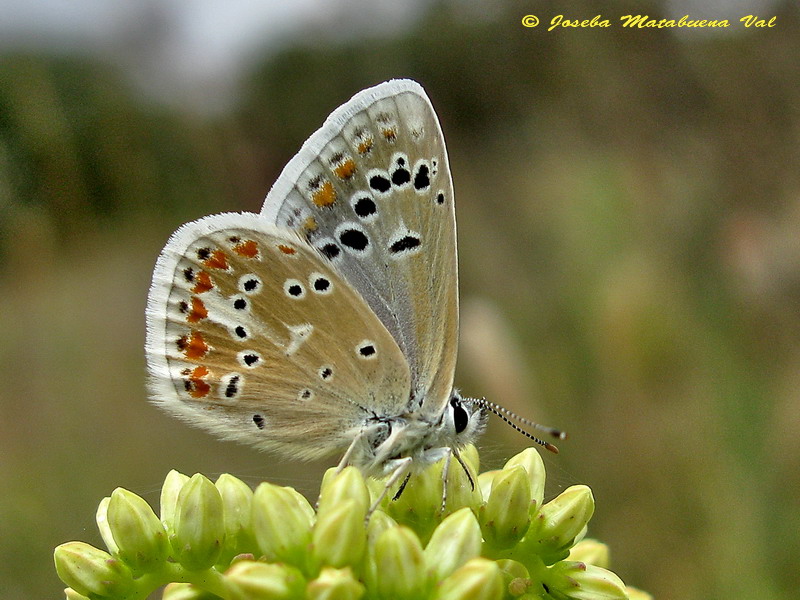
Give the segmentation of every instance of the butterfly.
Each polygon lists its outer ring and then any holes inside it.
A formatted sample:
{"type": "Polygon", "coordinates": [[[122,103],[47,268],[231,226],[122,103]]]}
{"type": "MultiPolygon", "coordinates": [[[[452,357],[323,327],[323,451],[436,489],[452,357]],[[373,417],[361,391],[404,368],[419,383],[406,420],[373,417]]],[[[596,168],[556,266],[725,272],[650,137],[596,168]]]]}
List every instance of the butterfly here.
{"type": "Polygon", "coordinates": [[[368,476],[392,475],[392,481],[452,454],[462,463],[457,450],[474,441],[484,428],[488,412],[526,424],[532,423],[486,400],[462,397],[453,386],[458,335],[458,288],[454,194],[446,148],[439,121],[423,88],[412,80],[392,80],[362,91],[333,112],[287,165],[266,197],[261,212],[216,214],[183,225],[170,238],[157,261],[148,298],[146,350],[151,400],[168,412],[224,438],[239,440],[290,458],[307,459],[342,453],[340,467],[352,463],[368,476]]]}

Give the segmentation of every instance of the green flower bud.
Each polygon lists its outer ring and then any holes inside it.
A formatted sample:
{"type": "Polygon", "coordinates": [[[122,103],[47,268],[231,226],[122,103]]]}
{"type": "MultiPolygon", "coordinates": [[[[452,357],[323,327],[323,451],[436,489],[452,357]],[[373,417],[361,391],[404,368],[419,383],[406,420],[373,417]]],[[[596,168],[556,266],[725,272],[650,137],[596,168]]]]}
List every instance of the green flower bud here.
{"type": "Polygon", "coordinates": [[[220,555],[225,533],[222,496],[212,482],[201,474],[195,474],[180,490],[174,517],[174,533],[170,538],[176,559],[188,570],[200,570],[209,568],[215,564],[220,555]]]}
{"type": "Polygon", "coordinates": [[[515,466],[520,465],[524,467],[530,484],[531,498],[535,503],[535,509],[541,508],[543,501],[546,476],[545,469],[541,456],[537,450],[533,448],[527,448],[510,459],[503,468],[504,471],[515,466]]]}
{"type": "MultiPolygon", "coordinates": [[[[404,478],[397,482],[387,494],[382,504],[383,510],[399,523],[413,529],[423,541],[428,540],[432,532],[441,519],[441,510],[443,493],[442,478],[443,461],[439,461],[422,471],[414,473],[398,499],[393,499],[403,482],[404,478]]],[[[380,480],[380,485],[385,486],[385,480],[380,480]]]]}
{"type": "Polygon", "coordinates": [[[424,551],[425,560],[428,571],[433,581],[441,580],[447,577],[469,560],[480,555],[482,541],[480,527],[474,514],[468,507],[464,507],[445,518],[442,522],[434,531],[429,542],[424,551]]]}
{"type": "Polygon", "coordinates": [[[354,578],[349,568],[342,569],[324,568],[316,579],[310,582],[306,589],[306,599],[311,600],[359,600],[365,593],[365,587],[354,578]]]}
{"type": "Polygon", "coordinates": [[[460,452],[462,459],[469,470],[469,476],[456,457],[451,457],[447,481],[447,494],[445,515],[464,507],[476,509],[482,504],[483,498],[477,482],[478,475],[476,466],[478,463],[477,452],[473,446],[468,446],[460,452]]]}
{"type": "Polygon", "coordinates": [[[189,481],[189,477],[175,470],[171,470],[167,475],[161,491],[160,500],[160,512],[161,520],[170,536],[174,532],[173,524],[179,493],[185,483],[189,481]]]}
{"type": "Polygon", "coordinates": [[[162,595],[161,600],[217,600],[219,597],[212,593],[201,589],[194,585],[186,583],[171,583],[164,588],[162,595]]]}
{"type": "Polygon", "coordinates": [[[592,539],[583,539],[572,547],[567,560],[587,563],[604,568],[608,568],[610,563],[609,556],[609,549],[607,545],[592,539]]]}
{"type": "Polygon", "coordinates": [[[508,548],[516,544],[526,533],[530,524],[531,492],[530,484],[526,470],[520,464],[502,470],[493,480],[492,489],[487,502],[480,512],[484,538],[489,546],[498,549],[508,548]]]}
{"type": "Polygon", "coordinates": [[[223,550],[217,564],[229,565],[233,557],[243,553],[256,553],[256,546],[251,527],[251,520],[253,492],[249,486],[238,478],[228,474],[222,474],[215,483],[223,502],[223,516],[225,533],[223,550]]]}
{"type": "Polygon", "coordinates": [[[124,597],[136,588],[131,571],[123,562],[107,553],[83,542],[68,542],[57,547],[54,552],[54,560],[57,573],[60,579],[76,592],[85,596],[99,596],[124,597]]]}
{"type": "Polygon", "coordinates": [[[284,561],[296,565],[304,565],[307,547],[311,540],[311,527],[313,520],[313,510],[304,497],[291,488],[262,483],[256,489],[253,499],[251,521],[253,530],[258,547],[269,561],[284,561]]]}
{"type": "Polygon", "coordinates": [[[328,469],[323,478],[318,506],[318,515],[322,515],[328,508],[335,508],[344,500],[354,500],[357,504],[357,509],[365,514],[371,505],[370,494],[363,476],[359,470],[353,466],[349,466],[337,473],[337,468],[328,469]]]}
{"type": "Polygon", "coordinates": [[[527,534],[520,545],[526,551],[531,551],[539,554],[546,564],[551,564],[566,557],[570,547],[585,528],[594,511],[594,500],[590,489],[583,485],[576,485],[569,488],[543,506],[535,517],[527,534]]]}
{"type": "Polygon", "coordinates": [[[562,561],[547,570],[545,578],[545,583],[549,588],[551,595],[561,594],[567,598],[577,600],[624,600],[628,598],[625,586],[621,579],[615,574],[603,568],[579,562],[562,561]]]}
{"type": "Polygon", "coordinates": [[[495,600],[504,597],[503,577],[496,562],[483,558],[475,558],[469,561],[440,583],[434,596],[435,600],[495,600]]]}
{"type": "Polygon", "coordinates": [[[64,592],[66,600],[91,600],[86,596],[82,595],[71,588],[65,588],[64,592]]]}
{"type": "Polygon", "coordinates": [[[419,539],[412,530],[406,527],[400,526],[387,529],[379,536],[374,549],[374,572],[377,576],[375,583],[379,595],[386,598],[418,598],[422,596],[427,583],[423,550],[419,539]]]}
{"type": "Polygon", "coordinates": [[[318,565],[325,565],[337,568],[358,564],[361,560],[365,550],[367,537],[365,523],[367,507],[359,500],[351,499],[349,500],[340,500],[337,506],[331,506],[319,514],[312,535],[312,555],[318,565]]]}
{"type": "Polygon", "coordinates": [[[169,546],[166,532],[161,522],[147,502],[136,494],[122,488],[116,488],[112,494],[107,509],[107,524],[117,548],[115,554],[129,566],[136,575],[152,571],[160,567],[166,561],[169,551],[169,546]]]}
{"type": "Polygon", "coordinates": [[[233,565],[226,573],[225,581],[230,597],[235,600],[277,600],[303,598],[306,583],[300,571],[287,565],[248,561],[240,561],[233,565]]]}
{"type": "Polygon", "coordinates": [[[115,541],[107,520],[108,505],[110,501],[110,497],[104,497],[98,506],[95,517],[97,525],[103,540],[110,553],[114,555],[118,555],[118,547],[115,541]]]}
{"type": "Polygon", "coordinates": [[[481,473],[478,477],[477,486],[481,492],[481,496],[484,501],[489,498],[491,491],[493,481],[496,475],[502,471],[499,470],[492,470],[481,473]]]}
{"type": "Polygon", "coordinates": [[[381,510],[376,510],[371,516],[367,525],[367,531],[368,547],[373,548],[377,540],[384,531],[389,528],[398,526],[397,522],[381,510]]]}

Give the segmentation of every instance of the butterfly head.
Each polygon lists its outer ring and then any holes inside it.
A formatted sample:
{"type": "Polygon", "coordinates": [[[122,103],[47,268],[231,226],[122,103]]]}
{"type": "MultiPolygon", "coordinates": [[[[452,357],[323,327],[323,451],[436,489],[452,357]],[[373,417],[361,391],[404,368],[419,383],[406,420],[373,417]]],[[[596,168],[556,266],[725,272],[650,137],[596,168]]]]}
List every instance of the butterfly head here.
{"type": "Polygon", "coordinates": [[[459,448],[474,442],[483,431],[486,425],[488,412],[480,400],[462,397],[457,390],[453,390],[451,397],[441,419],[438,430],[442,445],[459,448]]]}

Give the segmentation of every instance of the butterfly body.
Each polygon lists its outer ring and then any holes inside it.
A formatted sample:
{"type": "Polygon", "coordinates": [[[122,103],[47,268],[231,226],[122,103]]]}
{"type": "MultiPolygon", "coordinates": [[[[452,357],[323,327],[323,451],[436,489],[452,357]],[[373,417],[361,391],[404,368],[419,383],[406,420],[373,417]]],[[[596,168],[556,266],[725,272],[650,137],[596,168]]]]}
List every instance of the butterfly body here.
{"type": "Polygon", "coordinates": [[[147,309],[147,352],[151,399],[167,411],[223,437],[243,441],[289,457],[307,459],[345,451],[345,460],[370,475],[383,475],[401,464],[421,467],[474,440],[484,426],[484,407],[477,401],[462,399],[453,386],[458,330],[457,264],[453,192],[443,135],[430,102],[418,83],[395,79],[362,92],[334,112],[288,164],[267,197],[260,213],[231,213],[209,216],[182,226],[169,240],[156,263],[147,309]]]}

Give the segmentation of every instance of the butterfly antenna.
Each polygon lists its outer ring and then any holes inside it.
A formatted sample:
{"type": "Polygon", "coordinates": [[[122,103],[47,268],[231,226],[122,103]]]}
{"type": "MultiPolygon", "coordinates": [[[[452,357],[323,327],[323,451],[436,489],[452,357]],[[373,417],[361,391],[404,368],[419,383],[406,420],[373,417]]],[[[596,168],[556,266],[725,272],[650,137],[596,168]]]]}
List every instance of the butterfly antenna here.
{"type": "Polygon", "coordinates": [[[509,410],[484,398],[479,398],[478,403],[485,408],[500,418],[512,428],[553,453],[558,453],[558,449],[554,444],[535,436],[513,421],[515,420],[519,423],[545,433],[557,439],[563,440],[567,437],[565,432],[548,426],[545,426],[520,416],[509,410]]]}

